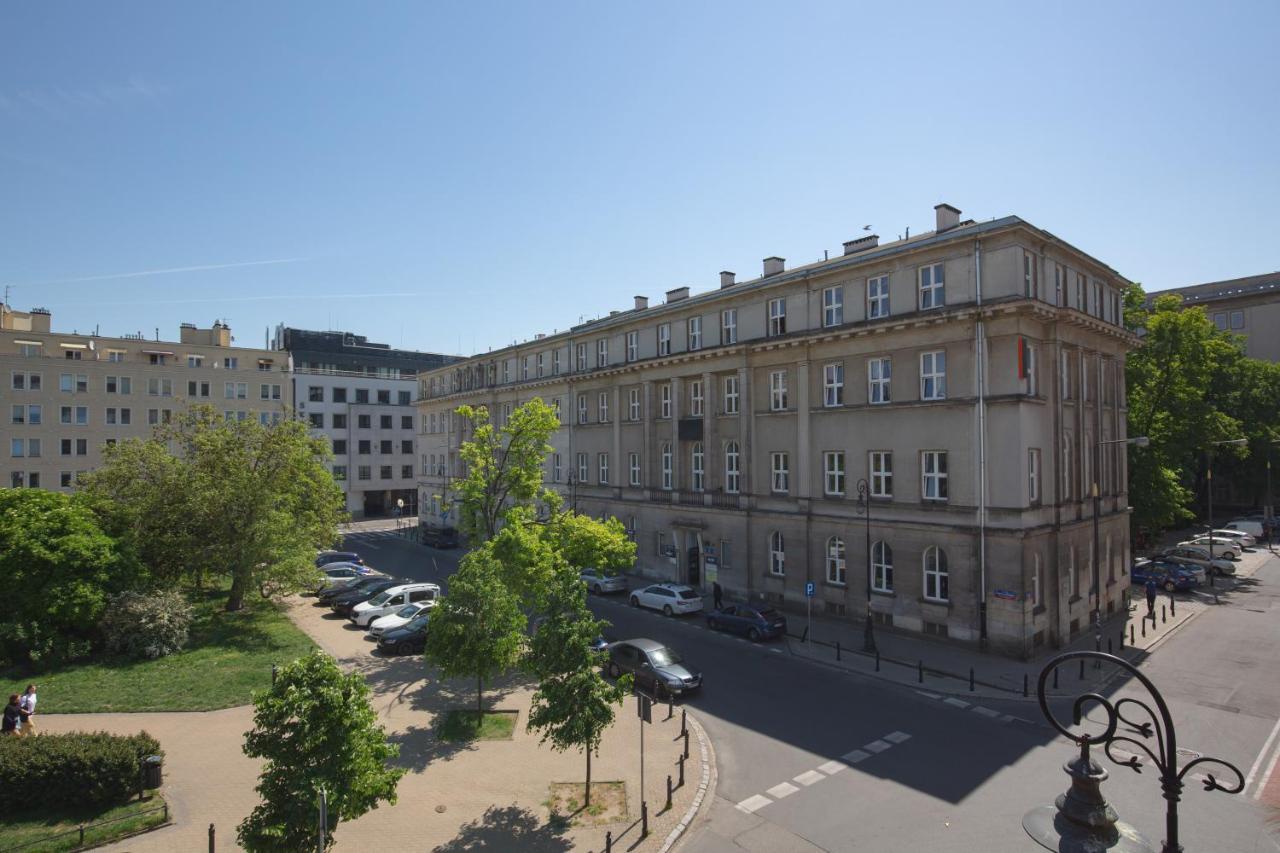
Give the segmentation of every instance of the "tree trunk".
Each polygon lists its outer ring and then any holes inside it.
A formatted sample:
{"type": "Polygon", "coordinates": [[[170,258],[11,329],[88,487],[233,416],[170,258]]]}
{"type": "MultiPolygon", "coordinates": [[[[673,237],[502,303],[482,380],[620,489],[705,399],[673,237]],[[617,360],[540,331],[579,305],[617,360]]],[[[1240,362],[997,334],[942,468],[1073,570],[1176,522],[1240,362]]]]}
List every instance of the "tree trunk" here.
{"type": "Polygon", "coordinates": [[[586,750],[586,782],[584,798],[584,809],[590,806],[591,765],[591,750],[589,746],[586,750]]]}
{"type": "Polygon", "coordinates": [[[483,714],[482,694],[483,688],[483,677],[479,675],[477,677],[477,709],[478,719],[477,724],[478,726],[483,714]]]}
{"type": "Polygon", "coordinates": [[[244,598],[248,589],[249,573],[238,569],[233,576],[233,580],[225,608],[229,613],[242,609],[244,605],[244,598]]]}

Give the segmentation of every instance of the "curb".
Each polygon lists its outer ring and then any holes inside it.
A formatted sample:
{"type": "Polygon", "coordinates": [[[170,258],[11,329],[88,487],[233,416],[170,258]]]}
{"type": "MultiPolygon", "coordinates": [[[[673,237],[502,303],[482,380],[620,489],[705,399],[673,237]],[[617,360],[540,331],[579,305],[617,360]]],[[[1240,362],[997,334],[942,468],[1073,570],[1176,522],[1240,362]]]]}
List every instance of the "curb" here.
{"type": "Polygon", "coordinates": [[[686,715],[686,721],[691,724],[698,739],[702,774],[698,789],[690,806],[678,824],[669,834],[658,852],[667,853],[674,847],[691,825],[704,802],[709,802],[708,795],[714,792],[715,782],[713,774],[714,767],[713,750],[703,728],[693,715],[686,715]]]}

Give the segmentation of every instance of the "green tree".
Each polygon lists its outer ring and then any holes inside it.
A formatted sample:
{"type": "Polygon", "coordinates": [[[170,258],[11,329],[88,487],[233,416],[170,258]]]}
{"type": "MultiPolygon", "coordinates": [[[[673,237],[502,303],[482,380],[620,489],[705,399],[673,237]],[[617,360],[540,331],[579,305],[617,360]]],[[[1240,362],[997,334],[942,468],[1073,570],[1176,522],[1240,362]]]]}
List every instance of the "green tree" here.
{"type": "Polygon", "coordinates": [[[79,656],[87,652],[110,594],[144,584],[145,579],[133,554],[105,532],[89,507],[80,498],[40,490],[0,489],[0,576],[6,580],[5,605],[0,610],[0,658],[17,663],[50,663],[79,656]]]}
{"type": "Polygon", "coordinates": [[[533,697],[527,728],[542,731],[542,742],[550,741],[554,750],[582,749],[586,757],[586,780],[584,805],[590,806],[591,762],[593,753],[597,752],[602,735],[615,719],[615,707],[622,703],[630,687],[630,676],[624,676],[612,685],[600,675],[604,655],[592,650],[592,641],[600,635],[607,623],[594,617],[586,604],[586,588],[573,569],[564,568],[555,573],[546,600],[546,610],[531,643],[526,665],[540,680],[533,697]]]}
{"type": "Polygon", "coordinates": [[[483,543],[494,536],[511,506],[530,506],[541,500],[558,500],[543,484],[545,458],[552,449],[547,440],[559,427],[559,418],[554,409],[537,397],[516,409],[501,428],[493,427],[486,407],[461,406],[457,411],[470,425],[471,437],[461,445],[460,454],[466,466],[466,475],[456,486],[460,517],[459,528],[474,543],[483,543]]]}
{"type": "Polygon", "coordinates": [[[525,618],[517,599],[502,581],[501,568],[490,547],[482,546],[464,557],[458,571],[450,577],[447,594],[431,614],[425,653],[427,660],[437,666],[444,677],[475,677],[477,687],[477,712],[483,714],[483,691],[486,681],[513,668],[519,660],[524,641],[525,618]]]}
{"type": "Polygon", "coordinates": [[[314,846],[318,827],[318,792],[322,787],[327,797],[327,844],[331,846],[338,823],[355,819],[384,801],[395,804],[397,783],[404,770],[386,766],[398,753],[397,746],[389,744],[372,708],[369,689],[359,674],[343,674],[331,657],[317,651],[282,668],[272,688],[255,696],[254,727],[246,736],[244,751],[249,757],[266,759],[257,789],[263,800],[238,827],[238,841],[245,850],[287,853],[309,850],[314,846]]]}
{"type": "Polygon", "coordinates": [[[299,589],[314,577],[314,550],[337,541],[337,524],[345,514],[343,497],[325,464],[329,452],[324,441],[310,436],[306,424],[290,418],[267,426],[255,420],[229,421],[205,405],[182,411],[173,423],[160,426],[149,440],[131,440],[104,449],[104,465],[83,479],[83,489],[95,506],[114,519],[112,525],[128,530],[144,562],[170,577],[182,569],[198,578],[208,574],[232,577],[226,610],[242,609],[245,596],[256,587],[264,596],[299,589]]]}

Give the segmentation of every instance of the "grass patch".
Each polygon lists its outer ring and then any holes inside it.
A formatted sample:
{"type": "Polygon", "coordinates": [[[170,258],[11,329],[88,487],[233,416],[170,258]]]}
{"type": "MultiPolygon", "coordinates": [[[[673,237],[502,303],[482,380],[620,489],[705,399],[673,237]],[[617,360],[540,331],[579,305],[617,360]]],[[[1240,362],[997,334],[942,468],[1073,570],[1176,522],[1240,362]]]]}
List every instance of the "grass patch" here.
{"type": "Polygon", "coordinates": [[[270,687],[272,663],[284,664],[308,653],[315,646],[311,639],[291,622],[283,607],[255,596],[247,598],[245,609],[234,613],[224,612],[226,590],[218,589],[189,594],[193,607],[193,620],[188,645],[182,652],[152,661],[105,658],[74,663],[43,671],[8,669],[0,673],[0,680],[15,684],[35,681],[40,687],[40,712],[49,713],[180,711],[206,711],[249,704],[253,691],[270,687]]]}
{"type": "Polygon", "coordinates": [[[0,818],[0,850],[9,850],[22,845],[36,844],[23,853],[55,853],[80,849],[78,829],[80,825],[110,820],[114,821],[104,826],[87,828],[85,832],[85,847],[99,845],[127,835],[165,823],[164,800],[156,791],[149,791],[147,797],[103,810],[38,810],[23,815],[0,818]],[[72,833],[43,843],[36,843],[63,832],[72,833]]]}
{"type": "Polygon", "coordinates": [[[582,806],[585,797],[586,783],[550,783],[550,798],[543,804],[550,810],[550,823],[561,825],[599,826],[625,821],[628,815],[626,798],[625,783],[620,781],[592,782],[591,789],[591,805],[582,806]]]}
{"type": "Polygon", "coordinates": [[[512,740],[518,713],[513,711],[486,711],[481,714],[475,710],[452,709],[447,712],[443,721],[437,728],[437,737],[442,740],[456,742],[480,740],[512,740]]]}

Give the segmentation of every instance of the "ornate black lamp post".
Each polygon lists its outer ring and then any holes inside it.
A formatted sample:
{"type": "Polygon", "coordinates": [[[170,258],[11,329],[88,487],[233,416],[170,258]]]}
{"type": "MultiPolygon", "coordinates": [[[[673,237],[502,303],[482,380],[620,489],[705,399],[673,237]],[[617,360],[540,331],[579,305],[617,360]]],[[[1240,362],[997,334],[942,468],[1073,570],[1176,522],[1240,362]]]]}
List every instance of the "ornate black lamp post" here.
{"type": "Polygon", "coordinates": [[[1235,794],[1244,790],[1244,777],[1234,765],[1216,758],[1200,756],[1179,768],[1176,735],[1168,705],[1152,682],[1128,661],[1113,655],[1089,651],[1063,653],[1049,662],[1040,675],[1036,691],[1043,716],[1059,732],[1079,746],[1081,754],[1063,767],[1071,779],[1071,788],[1056,799],[1055,805],[1034,808],[1024,816],[1023,827],[1038,844],[1059,853],[1102,853],[1113,850],[1123,853],[1154,853],[1155,848],[1136,829],[1119,821],[1115,810],[1104,800],[1099,786],[1110,775],[1090,755],[1091,746],[1102,746],[1104,754],[1112,761],[1140,772],[1139,757],[1117,758],[1112,749],[1122,743],[1145,755],[1159,772],[1163,796],[1166,801],[1166,835],[1160,853],[1180,853],[1178,807],[1186,773],[1199,764],[1217,764],[1236,776],[1231,788],[1221,783],[1211,774],[1204,774],[1203,788],[1235,794]],[[1045,690],[1050,673],[1070,660],[1089,658],[1120,667],[1143,684],[1155,705],[1127,696],[1113,703],[1098,693],[1086,693],[1073,700],[1073,722],[1078,726],[1087,703],[1100,705],[1107,714],[1106,728],[1099,736],[1072,732],[1055,717],[1047,702],[1045,690]]]}
{"type": "Polygon", "coordinates": [[[856,485],[857,495],[856,512],[865,517],[865,583],[866,605],[864,635],[864,651],[873,654],[878,652],[874,635],[871,600],[872,596],[872,575],[869,485],[865,479],[859,479],[856,485]]]}

